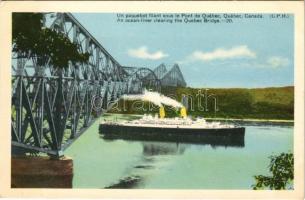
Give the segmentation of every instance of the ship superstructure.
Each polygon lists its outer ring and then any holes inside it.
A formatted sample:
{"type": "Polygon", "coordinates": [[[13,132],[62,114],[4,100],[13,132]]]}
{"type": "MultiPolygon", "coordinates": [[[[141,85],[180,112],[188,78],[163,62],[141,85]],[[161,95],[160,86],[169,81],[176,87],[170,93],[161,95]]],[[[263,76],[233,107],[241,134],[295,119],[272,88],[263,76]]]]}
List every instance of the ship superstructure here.
{"type": "Polygon", "coordinates": [[[141,118],[136,120],[128,121],[105,121],[101,122],[101,125],[106,124],[120,125],[129,126],[153,127],[174,128],[182,128],[197,129],[201,129],[205,128],[208,129],[229,128],[234,128],[235,126],[231,124],[222,124],[219,122],[208,122],[203,118],[197,118],[194,120],[188,117],[182,118],[174,117],[176,118],[159,118],[157,114],[153,117],[152,115],[145,115],[141,118]]]}

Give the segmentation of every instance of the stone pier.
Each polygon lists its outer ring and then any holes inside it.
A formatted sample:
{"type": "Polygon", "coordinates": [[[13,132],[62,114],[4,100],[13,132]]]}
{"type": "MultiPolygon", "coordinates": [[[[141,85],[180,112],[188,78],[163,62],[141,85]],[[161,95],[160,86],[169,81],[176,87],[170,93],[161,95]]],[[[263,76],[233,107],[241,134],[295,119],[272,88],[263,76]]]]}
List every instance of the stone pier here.
{"type": "Polygon", "coordinates": [[[40,157],[18,156],[14,156],[11,160],[11,187],[14,188],[72,188],[73,172],[73,161],[70,157],[65,157],[58,159],[52,159],[48,157],[40,157]]]}

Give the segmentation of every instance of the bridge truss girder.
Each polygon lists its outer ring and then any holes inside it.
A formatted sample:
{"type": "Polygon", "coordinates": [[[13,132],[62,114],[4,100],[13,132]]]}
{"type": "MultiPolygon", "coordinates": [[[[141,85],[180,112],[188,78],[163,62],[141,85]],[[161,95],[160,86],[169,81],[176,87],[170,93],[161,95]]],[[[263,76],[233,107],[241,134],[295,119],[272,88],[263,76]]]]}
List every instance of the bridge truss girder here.
{"type": "MultiPolygon", "coordinates": [[[[88,64],[75,65],[71,63],[64,69],[55,68],[49,64],[48,57],[43,61],[33,57],[29,58],[24,58],[17,54],[13,54],[12,63],[12,111],[11,124],[12,146],[13,153],[19,152],[26,153],[31,153],[43,152],[55,157],[63,156],[63,151],[85,131],[99,116],[105,112],[119,99],[121,95],[131,93],[141,93],[143,89],[144,77],[145,68],[140,69],[134,73],[128,73],[76,19],[70,13],[49,13],[44,14],[45,20],[45,26],[63,33],[73,42],[77,44],[81,53],[89,52],[90,55],[88,64]],[[137,84],[142,87],[136,87],[137,84]]],[[[159,80],[155,79],[155,85],[159,85],[159,80]]],[[[150,84],[154,84],[154,80],[150,80],[150,84]]]]}

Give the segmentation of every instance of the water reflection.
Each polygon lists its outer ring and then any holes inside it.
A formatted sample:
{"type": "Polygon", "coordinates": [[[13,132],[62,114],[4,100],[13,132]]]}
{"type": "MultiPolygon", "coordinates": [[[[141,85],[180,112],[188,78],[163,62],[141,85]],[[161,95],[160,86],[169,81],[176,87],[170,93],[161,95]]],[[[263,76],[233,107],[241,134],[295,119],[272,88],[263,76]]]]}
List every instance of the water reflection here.
{"type": "Polygon", "coordinates": [[[149,142],[142,142],[143,150],[143,155],[145,156],[164,155],[176,155],[183,154],[187,146],[188,145],[183,144],[175,143],[149,142]]]}
{"type": "Polygon", "coordinates": [[[133,188],[138,185],[141,180],[141,177],[139,176],[130,176],[123,178],[119,180],[119,182],[114,184],[110,186],[105,187],[105,189],[128,189],[133,188]]]}
{"type": "MultiPolygon", "coordinates": [[[[218,147],[241,147],[241,148],[245,146],[245,139],[244,135],[236,135],[231,134],[231,135],[216,136],[208,135],[204,137],[200,136],[200,140],[196,140],[196,138],[192,137],[175,138],[175,140],[168,140],[171,138],[168,138],[165,142],[163,137],[159,141],[158,138],[151,139],[137,136],[130,135],[127,137],[120,135],[100,135],[100,138],[104,139],[106,141],[112,141],[118,139],[120,139],[128,141],[139,141],[143,143],[146,142],[146,145],[148,141],[154,142],[152,141],[159,142],[159,144],[165,143],[163,149],[168,147],[169,144],[177,145],[182,144],[192,144],[205,145],[209,145],[214,148],[218,147]]],[[[161,153],[162,152],[162,148],[158,148],[155,150],[161,149],[161,153]]]]}
{"type": "MultiPolygon", "coordinates": [[[[125,175],[116,182],[104,188],[111,189],[123,189],[140,188],[144,188],[147,182],[156,172],[161,170],[171,164],[172,161],[178,156],[183,156],[183,155],[189,147],[194,146],[194,145],[199,147],[204,145],[196,144],[177,143],[171,142],[141,142],[142,148],[142,155],[137,163],[126,171],[125,175]]],[[[211,144],[212,149],[215,149],[221,145],[212,145],[211,144]]],[[[228,145],[222,145],[225,149],[228,145]]],[[[131,145],[136,142],[131,142],[130,141],[131,145]]]]}
{"type": "Polygon", "coordinates": [[[137,163],[131,168],[126,172],[126,176],[122,177],[116,182],[109,186],[105,187],[107,189],[127,189],[140,187],[144,187],[146,182],[153,173],[161,169],[164,165],[166,166],[170,161],[172,156],[178,155],[182,155],[185,151],[188,146],[189,145],[176,143],[158,142],[141,142],[142,148],[142,155],[137,163]],[[161,157],[166,155],[168,157],[161,157]]]}
{"type": "Polygon", "coordinates": [[[216,142],[206,141],[205,143],[197,144],[181,142],[161,142],[142,140],[121,140],[114,139],[105,141],[104,139],[97,140],[97,131],[99,124],[97,123],[89,132],[83,135],[79,142],[74,143],[66,152],[67,155],[73,157],[75,163],[73,183],[73,187],[78,188],[126,188],[149,189],[250,189],[254,181],[253,175],[265,174],[269,171],[266,167],[269,163],[268,157],[271,155],[289,151],[293,151],[293,127],[267,126],[246,126],[246,131],[245,138],[238,142],[216,142]]]}

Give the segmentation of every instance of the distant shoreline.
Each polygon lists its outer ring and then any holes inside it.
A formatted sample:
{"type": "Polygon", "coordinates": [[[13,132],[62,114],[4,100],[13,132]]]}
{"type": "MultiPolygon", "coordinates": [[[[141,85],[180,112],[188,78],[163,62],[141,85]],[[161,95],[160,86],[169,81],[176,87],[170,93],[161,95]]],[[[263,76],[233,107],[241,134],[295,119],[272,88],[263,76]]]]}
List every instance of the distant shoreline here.
{"type": "Polygon", "coordinates": [[[206,120],[210,120],[227,121],[235,121],[252,122],[264,122],[281,123],[294,123],[294,120],[290,120],[274,119],[246,119],[230,118],[205,118],[206,120]]]}
{"type": "MultiPolygon", "coordinates": [[[[274,119],[250,119],[232,118],[213,118],[209,117],[207,118],[203,118],[206,119],[208,121],[214,120],[217,121],[227,121],[244,122],[263,123],[294,123],[294,120],[290,120],[274,119]]],[[[134,114],[129,114],[111,113],[107,113],[104,115],[124,115],[135,116],[140,117],[144,115],[134,114]]]]}
{"type": "Polygon", "coordinates": [[[250,125],[248,126],[255,125],[261,125],[274,126],[272,125],[281,126],[293,126],[294,124],[294,120],[290,120],[274,119],[244,119],[220,118],[205,118],[207,122],[208,121],[215,121],[222,122],[235,123],[241,125],[250,125]]]}

